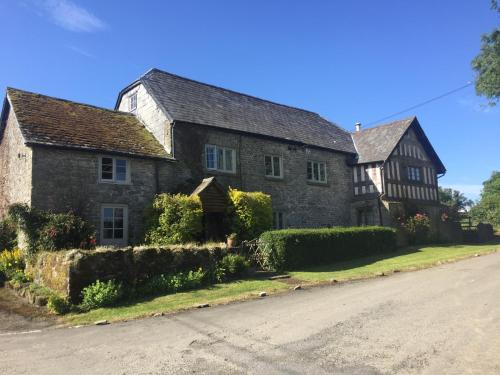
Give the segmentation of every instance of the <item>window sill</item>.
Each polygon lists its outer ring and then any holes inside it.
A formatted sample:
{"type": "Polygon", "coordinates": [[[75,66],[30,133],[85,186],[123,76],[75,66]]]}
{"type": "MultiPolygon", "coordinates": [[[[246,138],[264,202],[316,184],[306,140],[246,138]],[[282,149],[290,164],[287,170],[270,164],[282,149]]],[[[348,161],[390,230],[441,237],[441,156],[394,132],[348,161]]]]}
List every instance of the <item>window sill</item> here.
{"type": "Polygon", "coordinates": [[[317,186],[328,187],[330,186],[328,182],[320,182],[307,180],[307,184],[310,185],[317,186]]]}
{"type": "Polygon", "coordinates": [[[131,185],[133,184],[129,181],[119,182],[121,181],[113,181],[103,180],[99,180],[98,183],[103,184],[120,185],[131,185]]]}
{"type": "Polygon", "coordinates": [[[277,182],[284,181],[284,177],[281,177],[269,176],[266,175],[264,176],[266,180],[275,181],[277,182]]]}
{"type": "Polygon", "coordinates": [[[205,169],[206,174],[217,175],[234,176],[236,175],[236,171],[226,171],[209,169],[205,169]]]}

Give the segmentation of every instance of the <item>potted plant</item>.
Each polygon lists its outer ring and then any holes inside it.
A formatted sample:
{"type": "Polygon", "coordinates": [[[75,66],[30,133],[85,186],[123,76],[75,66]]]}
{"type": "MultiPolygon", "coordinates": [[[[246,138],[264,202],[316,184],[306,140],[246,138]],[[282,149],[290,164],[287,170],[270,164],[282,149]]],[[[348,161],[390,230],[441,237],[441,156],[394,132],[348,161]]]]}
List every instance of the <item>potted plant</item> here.
{"type": "Polygon", "coordinates": [[[227,236],[227,240],[226,243],[228,248],[231,248],[236,246],[237,244],[237,234],[235,233],[231,233],[231,234],[227,236]]]}

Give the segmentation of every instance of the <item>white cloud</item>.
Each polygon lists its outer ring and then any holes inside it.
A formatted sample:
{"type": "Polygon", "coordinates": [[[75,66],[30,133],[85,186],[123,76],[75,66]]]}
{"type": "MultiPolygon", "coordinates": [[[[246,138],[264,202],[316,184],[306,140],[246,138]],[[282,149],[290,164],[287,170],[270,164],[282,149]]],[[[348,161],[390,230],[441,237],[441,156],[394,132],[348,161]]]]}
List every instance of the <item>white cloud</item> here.
{"type": "Polygon", "coordinates": [[[67,48],[76,53],[88,58],[95,59],[95,55],[83,49],[72,45],[68,45],[67,48]]]}
{"type": "Polygon", "coordinates": [[[100,19],[87,10],[80,6],[69,0],[37,0],[35,3],[43,13],[44,16],[48,16],[51,20],[51,21],[68,30],[76,32],[94,32],[102,30],[106,28],[106,24],[100,19]]]}

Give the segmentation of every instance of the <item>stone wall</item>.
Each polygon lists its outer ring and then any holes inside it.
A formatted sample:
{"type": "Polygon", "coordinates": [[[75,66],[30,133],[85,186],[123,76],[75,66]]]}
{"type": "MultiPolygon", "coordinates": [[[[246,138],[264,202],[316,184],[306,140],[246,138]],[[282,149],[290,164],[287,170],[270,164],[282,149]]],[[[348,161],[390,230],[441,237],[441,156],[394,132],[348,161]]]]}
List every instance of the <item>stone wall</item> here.
{"type": "Polygon", "coordinates": [[[10,108],[5,123],[5,128],[0,128],[0,218],[6,215],[9,205],[16,203],[25,203],[29,204],[31,200],[32,156],[32,149],[24,145],[24,140],[14,113],[10,108]]]}
{"type": "Polygon", "coordinates": [[[33,207],[45,210],[63,211],[74,210],[97,229],[98,242],[100,238],[101,214],[101,205],[106,204],[120,204],[128,207],[128,235],[129,243],[137,243],[141,241],[143,230],[144,209],[153,199],[155,194],[164,191],[171,191],[172,171],[172,162],[158,160],[135,158],[128,158],[131,174],[131,182],[126,184],[105,183],[99,182],[99,155],[95,153],[42,147],[33,147],[33,182],[32,203],[33,207]]]}
{"type": "Polygon", "coordinates": [[[194,270],[201,268],[207,270],[223,257],[226,250],[221,247],[205,248],[186,248],[176,247],[166,248],[131,247],[124,249],[109,249],[93,251],[75,250],[52,252],[42,252],[37,255],[35,261],[27,266],[27,270],[37,284],[44,285],[68,297],[72,303],[78,303],[81,299],[81,291],[87,286],[98,280],[105,281],[113,279],[131,286],[138,282],[160,274],[172,274],[194,270]]]}
{"type": "Polygon", "coordinates": [[[283,213],[286,227],[319,227],[350,224],[350,203],[352,196],[351,168],[347,164],[348,155],[341,153],[306,147],[261,137],[227,132],[208,127],[177,122],[174,133],[176,166],[176,190],[189,193],[206,177],[215,176],[222,185],[234,187],[246,191],[260,191],[272,195],[273,209],[283,213]],[[236,173],[228,173],[206,170],[205,165],[205,144],[233,148],[236,152],[236,173]],[[307,160],[326,162],[327,168],[327,184],[307,182],[307,160]],[[277,155],[282,157],[284,174],[282,179],[265,177],[264,155],[277,155]]]}

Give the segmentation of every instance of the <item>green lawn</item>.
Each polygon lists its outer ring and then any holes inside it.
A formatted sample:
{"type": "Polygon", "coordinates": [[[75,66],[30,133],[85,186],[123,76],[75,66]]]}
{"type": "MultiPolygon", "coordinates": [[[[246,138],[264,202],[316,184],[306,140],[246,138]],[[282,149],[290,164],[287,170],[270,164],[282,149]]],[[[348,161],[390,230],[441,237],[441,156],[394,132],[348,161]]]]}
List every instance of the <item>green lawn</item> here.
{"type": "MultiPolygon", "coordinates": [[[[448,262],[472,256],[476,254],[484,254],[500,250],[500,244],[497,242],[483,245],[464,245],[432,246],[417,248],[410,248],[397,252],[345,262],[297,271],[289,272],[292,277],[303,284],[315,284],[335,279],[339,281],[372,277],[382,272],[388,274],[397,270],[401,271],[425,268],[439,263],[448,262]]],[[[62,318],[65,322],[73,325],[90,324],[99,320],[118,321],[147,316],[159,312],[167,313],[190,308],[199,304],[208,303],[212,305],[258,297],[259,292],[264,291],[270,294],[288,289],[292,286],[283,282],[266,280],[245,280],[215,285],[209,288],[157,297],[141,301],[133,301],[129,304],[110,308],[102,308],[79,314],[69,314],[62,318]]]]}
{"type": "Polygon", "coordinates": [[[72,325],[89,324],[99,320],[107,320],[110,322],[130,319],[147,316],[159,312],[171,312],[191,308],[196,305],[205,303],[214,304],[220,304],[232,301],[258,297],[259,293],[263,291],[269,294],[285,289],[291,288],[290,286],[279,281],[261,280],[243,280],[220,284],[204,289],[162,296],[143,301],[117,307],[96,309],[86,313],[65,315],[63,319],[72,325]]]}
{"type": "Polygon", "coordinates": [[[289,272],[292,277],[308,282],[322,282],[334,279],[339,281],[372,277],[382,272],[386,274],[391,273],[397,270],[401,271],[425,268],[441,263],[453,261],[472,256],[476,254],[483,254],[496,251],[500,251],[500,244],[498,242],[489,244],[473,245],[457,245],[431,246],[416,248],[409,248],[398,252],[381,255],[316,267],[308,268],[304,270],[289,272]]]}

